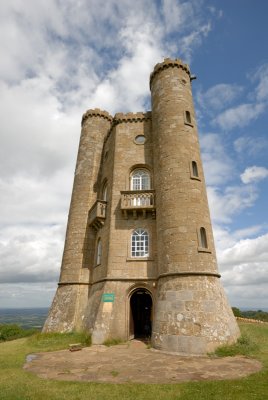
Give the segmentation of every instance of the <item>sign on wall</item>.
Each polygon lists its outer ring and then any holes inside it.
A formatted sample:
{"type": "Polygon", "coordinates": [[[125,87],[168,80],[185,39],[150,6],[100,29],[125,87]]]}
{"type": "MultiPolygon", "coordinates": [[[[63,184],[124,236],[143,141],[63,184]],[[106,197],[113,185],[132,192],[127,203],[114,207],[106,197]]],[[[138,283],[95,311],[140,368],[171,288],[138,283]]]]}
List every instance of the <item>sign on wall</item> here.
{"type": "Polygon", "coordinates": [[[115,294],[113,293],[103,293],[102,297],[102,301],[106,303],[109,302],[109,303],[114,302],[115,294]]]}

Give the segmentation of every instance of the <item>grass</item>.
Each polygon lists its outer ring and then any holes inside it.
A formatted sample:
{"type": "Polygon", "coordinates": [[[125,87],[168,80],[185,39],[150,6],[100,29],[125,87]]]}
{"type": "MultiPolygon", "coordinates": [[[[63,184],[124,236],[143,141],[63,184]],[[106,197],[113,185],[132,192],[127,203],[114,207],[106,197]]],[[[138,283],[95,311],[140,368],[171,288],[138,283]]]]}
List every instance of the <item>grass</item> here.
{"type": "Polygon", "coordinates": [[[108,347],[113,346],[120,344],[125,343],[122,339],[118,338],[110,338],[112,339],[107,339],[103,344],[108,347]]]}
{"type": "MultiPolygon", "coordinates": [[[[86,399],[95,400],[144,400],[168,400],[253,400],[266,400],[268,396],[268,325],[246,324],[240,324],[243,337],[247,337],[250,344],[255,343],[255,348],[242,343],[240,345],[249,347],[247,351],[248,356],[254,357],[262,361],[264,366],[263,370],[246,378],[233,380],[219,381],[193,382],[178,384],[162,385],[130,384],[112,384],[71,382],[57,381],[42,379],[22,369],[26,355],[36,352],[66,348],[70,343],[83,342],[80,334],[75,334],[35,336],[2,343],[0,345],[0,400],[82,400],[86,399]]],[[[111,371],[112,376],[118,371],[111,371]]]]}
{"type": "Polygon", "coordinates": [[[48,351],[59,350],[63,349],[68,348],[69,344],[77,343],[81,343],[81,345],[85,347],[91,345],[91,336],[83,332],[72,332],[63,334],[57,333],[38,333],[28,338],[27,344],[31,346],[37,350],[33,351],[48,351]]]}
{"type": "Polygon", "coordinates": [[[251,356],[252,353],[256,352],[259,348],[258,344],[249,336],[246,334],[242,334],[235,344],[229,345],[225,345],[218,347],[214,353],[210,354],[211,355],[215,355],[219,357],[233,356],[238,355],[251,356]]]}

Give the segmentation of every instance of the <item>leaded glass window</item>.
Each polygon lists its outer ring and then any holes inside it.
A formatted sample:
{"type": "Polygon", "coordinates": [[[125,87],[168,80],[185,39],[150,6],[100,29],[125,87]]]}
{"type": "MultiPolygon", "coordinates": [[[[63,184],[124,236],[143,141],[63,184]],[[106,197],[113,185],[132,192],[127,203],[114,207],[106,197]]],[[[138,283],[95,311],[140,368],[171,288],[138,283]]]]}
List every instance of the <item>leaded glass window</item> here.
{"type": "Polygon", "coordinates": [[[131,190],[149,190],[151,185],[150,180],[150,176],[149,172],[143,169],[139,169],[134,171],[131,177],[131,190]]]}
{"type": "Polygon", "coordinates": [[[132,257],[147,257],[149,254],[149,236],[147,231],[141,228],[140,228],[133,231],[131,241],[131,253],[132,257]]]}

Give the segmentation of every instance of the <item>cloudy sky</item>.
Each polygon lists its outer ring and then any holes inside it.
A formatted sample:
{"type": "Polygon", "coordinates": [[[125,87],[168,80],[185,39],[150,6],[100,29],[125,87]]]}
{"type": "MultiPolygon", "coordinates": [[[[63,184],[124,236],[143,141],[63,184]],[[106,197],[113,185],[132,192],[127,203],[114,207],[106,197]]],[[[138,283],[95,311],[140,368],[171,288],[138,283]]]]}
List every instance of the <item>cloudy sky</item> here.
{"type": "Polygon", "coordinates": [[[193,90],[218,258],[222,281],[232,305],[243,308],[268,308],[268,215],[267,208],[268,186],[268,44],[268,2],[260,0],[189,0],[45,0],[11,0],[0,2],[0,96],[1,100],[0,197],[0,307],[18,307],[49,306],[55,291],[59,273],[82,115],[87,109],[98,107],[111,112],[144,111],[150,109],[148,79],[154,65],[167,57],[181,58],[191,66],[191,70],[198,78],[193,84],[193,90]]]}

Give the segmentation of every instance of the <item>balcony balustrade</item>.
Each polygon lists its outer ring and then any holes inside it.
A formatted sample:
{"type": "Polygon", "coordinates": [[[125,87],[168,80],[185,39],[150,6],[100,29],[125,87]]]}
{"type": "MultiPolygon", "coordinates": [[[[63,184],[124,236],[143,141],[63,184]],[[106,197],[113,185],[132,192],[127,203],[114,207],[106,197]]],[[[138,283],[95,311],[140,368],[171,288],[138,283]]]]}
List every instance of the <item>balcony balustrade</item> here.
{"type": "Polygon", "coordinates": [[[102,227],[106,218],[106,212],[107,202],[103,200],[97,200],[94,204],[89,211],[89,215],[88,220],[89,226],[91,226],[96,230],[97,230],[102,227]]]}
{"type": "Polygon", "coordinates": [[[121,209],[126,219],[132,214],[134,219],[138,218],[137,217],[138,213],[142,213],[145,219],[149,211],[155,219],[155,190],[140,190],[134,191],[121,191],[121,209]]]}

